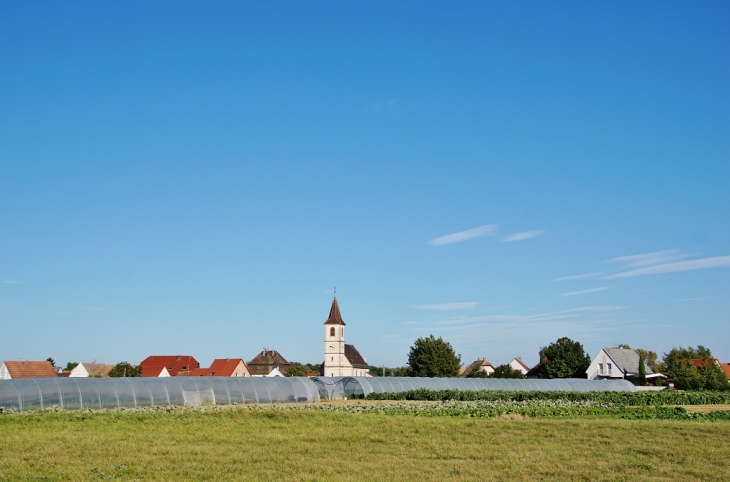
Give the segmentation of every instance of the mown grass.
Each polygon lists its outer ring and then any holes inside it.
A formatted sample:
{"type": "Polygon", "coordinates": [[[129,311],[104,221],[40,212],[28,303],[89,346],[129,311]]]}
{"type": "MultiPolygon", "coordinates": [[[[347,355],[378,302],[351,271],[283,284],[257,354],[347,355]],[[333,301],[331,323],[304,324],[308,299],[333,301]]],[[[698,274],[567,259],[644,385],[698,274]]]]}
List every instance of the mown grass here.
{"type": "Polygon", "coordinates": [[[223,410],[123,413],[52,412],[0,415],[0,480],[420,480],[730,480],[730,460],[728,456],[729,422],[655,420],[626,420],[602,417],[558,418],[525,418],[517,416],[490,418],[430,417],[302,411],[231,409],[223,410]]]}

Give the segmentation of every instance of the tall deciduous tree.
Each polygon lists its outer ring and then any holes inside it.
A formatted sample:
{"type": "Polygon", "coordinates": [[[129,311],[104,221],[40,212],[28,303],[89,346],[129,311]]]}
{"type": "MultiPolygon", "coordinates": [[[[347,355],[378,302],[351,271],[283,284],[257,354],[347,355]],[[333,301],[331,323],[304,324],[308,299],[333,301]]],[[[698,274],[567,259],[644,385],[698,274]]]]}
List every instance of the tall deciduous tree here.
{"type": "Polygon", "coordinates": [[[674,383],[675,387],[681,389],[728,389],[727,377],[713,357],[710,349],[698,344],[698,347],[674,348],[664,355],[665,372],[670,382],[674,383]],[[692,360],[701,360],[699,366],[695,366],[692,360]]]}
{"type": "Polygon", "coordinates": [[[431,377],[454,377],[458,376],[461,360],[461,355],[457,355],[451,345],[440,337],[436,339],[432,334],[428,337],[421,337],[416,340],[410,350],[408,358],[408,376],[431,377]]]}
{"type": "Polygon", "coordinates": [[[585,372],[590,365],[591,360],[581,344],[566,337],[562,337],[547,347],[542,347],[539,353],[541,366],[539,374],[540,378],[586,378],[585,372]]]}

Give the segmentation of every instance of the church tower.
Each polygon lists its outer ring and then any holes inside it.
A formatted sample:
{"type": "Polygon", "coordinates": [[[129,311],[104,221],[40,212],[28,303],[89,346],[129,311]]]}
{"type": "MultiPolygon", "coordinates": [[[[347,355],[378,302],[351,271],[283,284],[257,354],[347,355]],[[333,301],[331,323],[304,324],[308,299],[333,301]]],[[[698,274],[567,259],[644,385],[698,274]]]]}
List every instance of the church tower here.
{"type": "Polygon", "coordinates": [[[337,299],[335,294],[332,304],[328,319],[324,323],[324,371],[323,375],[327,377],[352,375],[352,366],[345,357],[345,323],[342,318],[340,312],[337,299]]]}

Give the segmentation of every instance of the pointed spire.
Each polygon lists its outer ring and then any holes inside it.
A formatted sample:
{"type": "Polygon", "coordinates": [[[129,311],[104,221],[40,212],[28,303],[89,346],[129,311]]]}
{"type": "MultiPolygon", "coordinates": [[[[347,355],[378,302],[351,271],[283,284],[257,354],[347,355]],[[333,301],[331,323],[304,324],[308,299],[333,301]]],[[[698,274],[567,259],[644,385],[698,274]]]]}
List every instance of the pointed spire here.
{"type": "Polygon", "coordinates": [[[341,316],[339,307],[338,302],[336,296],[334,296],[330,312],[328,319],[324,323],[325,325],[329,324],[346,325],[341,316]]]}

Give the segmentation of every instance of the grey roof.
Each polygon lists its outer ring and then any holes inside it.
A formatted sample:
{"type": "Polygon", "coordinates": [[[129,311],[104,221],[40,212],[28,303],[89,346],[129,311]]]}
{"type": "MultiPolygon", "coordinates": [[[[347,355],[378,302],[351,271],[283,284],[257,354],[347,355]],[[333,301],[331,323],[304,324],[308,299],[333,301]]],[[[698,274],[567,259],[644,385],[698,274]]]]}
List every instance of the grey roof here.
{"type": "MultiPolygon", "coordinates": [[[[639,371],[639,356],[633,349],[611,348],[604,348],[604,350],[613,360],[618,367],[628,375],[638,375],[639,371]]],[[[646,374],[652,374],[653,372],[649,365],[645,362],[646,374]]]]}

